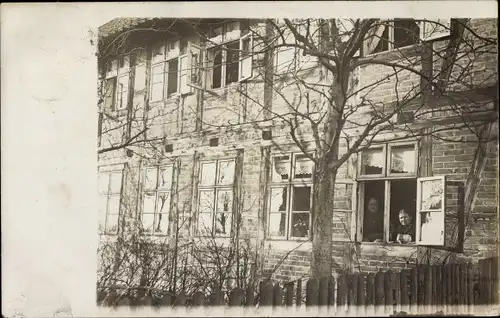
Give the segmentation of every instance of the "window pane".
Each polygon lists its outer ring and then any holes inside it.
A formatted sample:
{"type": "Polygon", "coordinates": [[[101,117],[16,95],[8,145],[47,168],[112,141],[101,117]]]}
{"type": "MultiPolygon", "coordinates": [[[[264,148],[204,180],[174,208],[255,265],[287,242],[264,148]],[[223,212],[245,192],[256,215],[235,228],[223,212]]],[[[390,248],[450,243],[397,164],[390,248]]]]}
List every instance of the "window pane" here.
{"type": "Polygon", "coordinates": [[[383,151],[381,147],[377,149],[372,149],[364,150],[361,155],[361,175],[381,174],[383,173],[384,161],[383,151]]]}
{"type": "Polygon", "coordinates": [[[238,81],[239,69],[239,62],[238,64],[239,56],[239,41],[237,41],[232,43],[227,46],[226,61],[226,84],[236,82],[238,81]]]}
{"type": "Polygon", "coordinates": [[[165,58],[165,47],[163,43],[159,43],[155,45],[154,45],[152,49],[152,59],[153,63],[164,60],[165,58]]]}
{"type": "Polygon", "coordinates": [[[158,101],[163,100],[163,83],[155,83],[157,84],[152,84],[151,91],[151,101],[158,101]]]}
{"type": "Polygon", "coordinates": [[[111,196],[109,197],[108,214],[117,214],[119,213],[120,201],[120,196],[111,196]]]}
{"type": "Polygon", "coordinates": [[[391,173],[415,173],[416,164],[415,159],[415,148],[412,144],[407,146],[397,146],[391,147],[391,156],[390,160],[391,164],[391,173]]]}
{"type": "Polygon", "coordinates": [[[120,172],[116,173],[111,173],[110,179],[111,187],[111,193],[120,193],[121,189],[122,177],[122,173],[120,172]]]}
{"type": "Polygon", "coordinates": [[[308,178],[312,178],[313,166],[314,168],[314,163],[304,155],[297,155],[296,157],[295,170],[294,178],[300,178],[298,179],[308,178]]]}
{"type": "Polygon", "coordinates": [[[435,244],[443,241],[444,231],[444,220],[443,216],[441,212],[422,212],[421,215],[421,228],[419,241],[424,242],[428,242],[432,244],[435,244]]]}
{"type": "Polygon", "coordinates": [[[212,54],[214,54],[213,63],[212,87],[213,88],[219,88],[221,87],[222,79],[222,51],[219,49],[212,54]]]}
{"type": "Polygon", "coordinates": [[[414,179],[403,179],[401,180],[394,180],[390,181],[390,190],[391,194],[390,199],[390,222],[389,226],[390,234],[390,241],[397,242],[397,234],[405,234],[407,237],[400,240],[405,243],[415,242],[415,222],[417,181],[414,179]]]}
{"type": "Polygon", "coordinates": [[[293,206],[292,204],[293,211],[309,211],[310,209],[310,192],[311,188],[309,187],[294,187],[293,190],[293,206]]]}
{"type": "Polygon", "coordinates": [[[168,75],[167,96],[171,96],[173,94],[177,92],[178,82],[178,59],[175,59],[168,62],[168,75]]]}
{"type": "Polygon", "coordinates": [[[168,234],[168,223],[169,225],[168,218],[168,214],[158,214],[156,215],[155,226],[155,233],[168,234]]]}
{"type": "Polygon", "coordinates": [[[206,191],[200,191],[199,204],[199,209],[200,213],[206,213],[213,212],[214,210],[214,192],[213,190],[210,190],[206,191]]]}
{"type": "Polygon", "coordinates": [[[201,185],[215,185],[216,162],[210,162],[208,163],[204,163],[202,164],[201,175],[201,185]]]}
{"type": "Polygon", "coordinates": [[[383,31],[382,35],[379,38],[377,46],[375,48],[370,54],[372,53],[376,53],[386,51],[389,49],[389,27],[386,26],[383,31]]]}
{"type": "Polygon", "coordinates": [[[230,234],[231,226],[231,213],[217,213],[216,216],[216,234],[221,235],[226,235],[230,234]]]}
{"type": "Polygon", "coordinates": [[[99,173],[98,176],[98,185],[99,193],[108,193],[109,179],[109,174],[107,173],[99,173]]]}
{"type": "Polygon", "coordinates": [[[166,193],[159,193],[158,196],[158,200],[157,204],[158,206],[157,213],[169,213],[170,209],[170,197],[171,197],[169,192],[164,192],[166,193]]]}
{"type": "Polygon", "coordinates": [[[364,183],[364,212],[362,232],[363,232],[363,240],[372,242],[376,240],[383,240],[384,220],[384,201],[385,185],[384,181],[372,181],[364,183]]]}
{"type": "Polygon", "coordinates": [[[154,221],[154,214],[148,214],[144,213],[146,214],[142,214],[142,227],[143,231],[147,232],[151,232],[153,231],[154,221]]]}
{"type": "Polygon", "coordinates": [[[210,213],[199,213],[198,226],[198,232],[201,234],[208,234],[211,232],[212,226],[212,214],[210,213]]]}
{"type": "Polygon", "coordinates": [[[420,31],[419,24],[412,19],[395,19],[394,24],[394,47],[398,48],[415,44],[418,42],[420,31]]]}
{"type": "Polygon", "coordinates": [[[441,180],[430,180],[426,181],[422,181],[421,188],[422,197],[421,198],[421,210],[441,210],[443,202],[442,201],[442,197],[444,189],[443,190],[443,185],[441,180]]]}
{"type": "Polygon", "coordinates": [[[271,191],[271,212],[283,211],[287,211],[287,201],[288,187],[285,187],[281,188],[272,188],[271,191]]]}
{"type": "Polygon", "coordinates": [[[351,184],[335,184],[334,197],[334,209],[339,210],[351,210],[352,208],[352,197],[353,185],[351,184]]]}
{"type": "Polygon", "coordinates": [[[294,237],[307,237],[309,233],[309,213],[292,213],[292,227],[291,232],[292,232],[291,236],[294,237]]]}
{"type": "Polygon", "coordinates": [[[155,168],[148,168],[150,169],[146,169],[145,178],[145,182],[144,186],[146,190],[156,189],[157,179],[157,169],[155,168]]]}
{"type": "Polygon", "coordinates": [[[219,164],[218,180],[218,184],[225,185],[232,184],[234,179],[234,175],[235,163],[232,159],[231,161],[220,161],[219,164]]]}
{"type": "Polygon", "coordinates": [[[99,208],[98,212],[99,224],[99,231],[104,231],[105,229],[106,216],[107,202],[107,196],[99,196],[99,208]]]}
{"type": "Polygon", "coordinates": [[[172,176],[173,168],[172,166],[164,166],[159,168],[159,182],[158,189],[170,189],[171,187],[172,176]]]}
{"type": "Polygon", "coordinates": [[[143,206],[143,212],[146,213],[154,213],[155,211],[155,200],[156,196],[155,193],[146,193],[144,197],[143,206]]]}
{"type": "Polygon", "coordinates": [[[279,157],[274,157],[273,169],[272,178],[273,181],[278,181],[289,180],[290,176],[290,169],[291,165],[290,160],[290,156],[283,156],[279,157]]]}
{"type": "Polygon", "coordinates": [[[232,211],[232,190],[220,190],[218,191],[217,202],[217,211],[220,212],[227,212],[232,211]]]}
{"type": "Polygon", "coordinates": [[[163,63],[159,64],[152,67],[152,83],[154,84],[163,83],[164,79],[164,68],[165,64],[163,63]]]}
{"type": "Polygon", "coordinates": [[[270,213],[269,222],[269,235],[272,236],[285,236],[286,220],[286,214],[284,213],[270,213]]]}
{"type": "Polygon", "coordinates": [[[107,232],[112,234],[116,234],[118,229],[118,215],[110,214],[109,214],[107,218],[107,232]]]}
{"type": "Polygon", "coordinates": [[[291,72],[295,70],[295,49],[293,48],[279,48],[277,52],[277,62],[276,69],[277,73],[282,73],[291,72]]]}

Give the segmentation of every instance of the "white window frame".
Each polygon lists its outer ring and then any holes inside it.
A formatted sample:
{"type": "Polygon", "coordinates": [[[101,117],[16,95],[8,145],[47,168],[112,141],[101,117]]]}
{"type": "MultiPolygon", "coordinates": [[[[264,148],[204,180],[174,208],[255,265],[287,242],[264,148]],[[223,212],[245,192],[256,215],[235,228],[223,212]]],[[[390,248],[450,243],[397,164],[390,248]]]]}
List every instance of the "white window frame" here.
{"type": "Polygon", "coordinates": [[[200,161],[199,175],[197,193],[197,212],[196,231],[196,235],[200,237],[229,237],[233,230],[234,217],[235,213],[234,209],[235,203],[235,196],[236,164],[237,161],[235,157],[221,157],[221,158],[205,160],[200,161]],[[233,178],[230,183],[224,184],[219,184],[220,162],[233,162],[233,178]],[[215,177],[214,184],[208,185],[202,184],[203,176],[203,164],[215,163],[215,177]],[[230,211],[218,211],[218,194],[223,191],[230,191],[232,197],[230,211]],[[217,233],[216,219],[217,215],[223,213],[230,214],[231,219],[229,223],[229,230],[222,234],[217,233]],[[201,212],[201,192],[209,192],[211,191],[213,195],[213,203],[210,212],[201,212]],[[211,228],[209,233],[200,230],[200,214],[206,214],[210,213],[211,224],[211,228]]]}
{"type": "Polygon", "coordinates": [[[123,55],[115,59],[111,60],[107,62],[106,69],[106,74],[105,81],[114,80],[114,90],[112,107],[114,111],[119,111],[127,108],[128,104],[129,91],[130,87],[130,55],[123,55]],[[120,91],[119,87],[121,79],[125,79],[126,88],[120,91]],[[121,61],[123,61],[123,65],[119,65],[121,61]],[[119,95],[121,94],[121,100],[119,95]],[[125,99],[125,102],[122,100],[125,99]]]}
{"type": "MultiPolygon", "coordinates": [[[[116,235],[120,232],[121,206],[121,195],[123,184],[123,169],[114,169],[112,170],[100,170],[98,173],[98,177],[99,179],[104,176],[106,176],[108,185],[106,190],[103,191],[99,188],[99,196],[101,200],[104,196],[106,199],[106,211],[104,211],[104,229],[102,229],[99,223],[99,233],[107,235],[116,235]],[[116,231],[110,231],[108,228],[108,220],[110,215],[115,215],[117,218],[117,226],[116,231]],[[115,213],[110,213],[109,208],[111,198],[118,198],[118,211],[115,213]],[[117,191],[112,190],[113,185],[112,182],[112,175],[119,175],[120,184],[117,191]]],[[[103,211],[99,210],[99,219],[100,219],[103,211]]]]}
{"type": "Polygon", "coordinates": [[[159,102],[170,99],[176,98],[180,94],[181,84],[180,86],[181,76],[181,62],[188,54],[182,55],[180,53],[180,39],[174,39],[157,42],[153,47],[153,51],[156,47],[160,47],[162,59],[155,60],[153,55],[151,59],[150,80],[150,102],[159,102]],[[162,67],[162,87],[160,99],[153,99],[153,78],[153,72],[156,67],[162,67]],[[168,69],[170,62],[174,61],[177,60],[177,71],[175,75],[177,82],[176,92],[172,93],[169,97],[168,92],[168,86],[171,74],[168,69]],[[169,51],[168,47],[173,43],[174,45],[174,49],[169,51]]]}
{"type": "Polygon", "coordinates": [[[169,236],[171,229],[171,212],[173,196],[173,191],[172,187],[174,183],[175,172],[174,174],[175,165],[171,164],[161,164],[157,165],[152,165],[144,167],[142,173],[142,194],[140,220],[140,231],[141,235],[162,236],[169,236]],[[170,176],[169,187],[159,188],[160,180],[160,172],[162,168],[170,168],[170,176]],[[157,225],[157,218],[160,214],[167,216],[167,233],[154,231],[154,229],[157,225]],[[143,218],[145,214],[153,214],[153,230],[149,231],[144,230],[143,225],[143,218]],[[160,212],[158,204],[160,195],[165,194],[168,196],[168,212],[160,212]],[[146,196],[149,194],[154,195],[154,211],[145,211],[146,196]],[[148,171],[154,171],[156,180],[154,188],[147,188],[147,181],[148,171]]]}
{"type": "MultiPolygon", "coordinates": [[[[269,184],[267,188],[268,198],[267,229],[266,229],[267,237],[272,240],[305,241],[312,239],[312,218],[313,196],[313,186],[314,162],[312,168],[312,174],[310,179],[298,178],[294,179],[296,168],[297,156],[305,155],[301,152],[284,152],[282,153],[276,153],[271,156],[271,172],[269,184]],[[310,187],[310,207],[309,211],[293,211],[293,195],[294,189],[301,187],[310,187]],[[292,215],[296,213],[309,213],[309,224],[308,235],[304,237],[296,237],[292,236],[292,215]],[[290,164],[289,171],[289,179],[276,181],[273,178],[275,162],[276,158],[283,157],[288,155],[290,164]],[[281,189],[285,187],[287,188],[286,211],[272,211],[272,206],[271,202],[272,198],[272,190],[276,188],[281,189]],[[271,218],[271,214],[282,214],[284,213],[286,217],[285,231],[284,236],[279,236],[271,235],[269,229],[271,218]]],[[[310,155],[314,155],[311,152],[310,155]]],[[[306,160],[310,160],[307,157],[306,160]]]]}
{"type": "Polygon", "coordinates": [[[215,37],[210,38],[206,44],[205,53],[206,64],[208,64],[208,60],[209,56],[208,52],[212,50],[221,50],[221,86],[214,88],[213,85],[213,75],[214,65],[209,66],[210,71],[209,73],[211,77],[209,80],[212,86],[208,89],[221,89],[249,79],[253,77],[253,35],[251,31],[246,34],[242,34],[241,29],[241,23],[237,22],[233,22],[237,28],[229,32],[226,32],[227,23],[222,25],[222,34],[215,37]],[[227,65],[228,45],[236,43],[234,42],[239,42],[238,61],[238,78],[233,82],[227,83],[226,80],[227,65]],[[249,46],[250,50],[246,56],[244,56],[244,41],[250,41],[249,46]]]}
{"type": "MultiPolygon", "coordinates": [[[[358,183],[353,180],[344,179],[340,179],[335,182],[335,186],[340,185],[350,185],[352,193],[351,194],[351,209],[336,209],[334,206],[334,214],[339,212],[343,213],[350,218],[350,222],[347,226],[349,229],[349,236],[348,240],[355,241],[356,236],[357,232],[356,225],[356,217],[357,205],[358,203],[356,199],[357,193],[357,189],[358,183]]],[[[334,200],[338,197],[335,196],[334,200]]]]}
{"type": "MultiPolygon", "coordinates": [[[[362,150],[360,153],[357,167],[358,171],[357,178],[356,180],[358,185],[358,208],[356,235],[356,241],[370,244],[388,244],[390,237],[390,209],[391,195],[390,186],[391,182],[406,179],[413,179],[418,180],[418,164],[419,149],[417,141],[405,141],[407,142],[387,143],[373,146],[367,149],[382,148],[384,166],[382,169],[382,174],[370,175],[361,175],[362,155],[362,150]],[[363,241],[363,229],[362,228],[364,224],[365,204],[364,200],[365,194],[365,182],[378,181],[384,182],[384,201],[383,212],[384,210],[383,242],[379,243],[367,242],[363,241]],[[399,146],[407,146],[409,145],[413,145],[415,150],[415,162],[414,173],[403,173],[399,174],[395,173],[390,173],[390,149],[399,146]]],[[[415,236],[411,245],[417,245],[417,241],[415,236]]],[[[416,215],[412,220],[417,224],[416,215]]]]}
{"type": "Polygon", "coordinates": [[[416,225],[416,241],[418,245],[435,246],[444,246],[445,242],[445,216],[446,184],[446,180],[445,176],[435,176],[431,177],[422,177],[417,179],[417,194],[416,225]],[[438,209],[422,209],[422,184],[428,181],[437,181],[441,182],[441,186],[443,190],[441,196],[441,207],[438,209]],[[442,227],[439,236],[439,240],[435,241],[426,240],[422,240],[421,233],[422,213],[431,213],[435,216],[432,218],[438,221],[442,227]]]}
{"type": "Polygon", "coordinates": [[[422,32],[420,31],[421,25],[422,24],[417,21],[415,21],[417,19],[413,19],[409,18],[407,19],[413,20],[419,25],[419,35],[416,43],[415,43],[401,47],[395,48],[394,45],[394,26],[395,22],[394,19],[388,19],[380,21],[383,22],[387,23],[386,28],[388,27],[388,46],[387,50],[382,51],[373,53],[366,54],[366,52],[363,52],[363,56],[370,56],[383,53],[390,52],[391,52],[414,46],[419,44],[421,37],[422,32]]]}

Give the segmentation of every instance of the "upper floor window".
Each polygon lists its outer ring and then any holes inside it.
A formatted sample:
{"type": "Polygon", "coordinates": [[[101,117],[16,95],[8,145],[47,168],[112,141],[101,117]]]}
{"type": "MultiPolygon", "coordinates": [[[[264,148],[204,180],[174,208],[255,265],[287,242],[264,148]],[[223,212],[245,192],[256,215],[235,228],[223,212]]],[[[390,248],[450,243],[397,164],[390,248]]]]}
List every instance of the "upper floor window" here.
{"type": "Polygon", "coordinates": [[[179,63],[181,49],[179,40],[166,40],[168,41],[158,43],[152,47],[151,68],[150,101],[160,101],[173,96],[177,94],[179,90],[179,78],[180,74],[179,63]]]}
{"type": "Polygon", "coordinates": [[[143,233],[168,235],[169,229],[169,220],[171,204],[172,189],[173,165],[161,165],[163,166],[151,167],[146,168],[143,173],[144,182],[143,203],[143,207],[141,216],[142,228],[143,233]]]}
{"type": "Polygon", "coordinates": [[[205,161],[201,162],[201,167],[198,188],[198,235],[230,236],[231,231],[232,220],[234,207],[233,200],[233,196],[235,172],[235,159],[205,161]]]}
{"type": "Polygon", "coordinates": [[[99,232],[107,234],[118,234],[119,221],[120,203],[122,180],[122,170],[119,171],[105,171],[99,172],[98,176],[99,198],[99,232]]]}
{"type": "Polygon", "coordinates": [[[207,82],[209,88],[218,88],[250,78],[252,75],[252,35],[248,30],[244,30],[239,22],[231,22],[210,30],[206,53],[206,58],[208,65],[208,71],[207,82]]]}
{"type": "Polygon", "coordinates": [[[272,171],[271,180],[269,188],[270,200],[269,205],[268,232],[269,238],[284,239],[302,239],[310,237],[311,226],[312,188],[313,162],[303,153],[291,153],[274,156],[272,159],[272,171]]]}
{"type": "Polygon", "coordinates": [[[106,67],[106,77],[104,85],[104,104],[105,108],[112,111],[126,109],[128,103],[130,68],[130,58],[127,54],[116,59],[108,61],[106,67]]]}

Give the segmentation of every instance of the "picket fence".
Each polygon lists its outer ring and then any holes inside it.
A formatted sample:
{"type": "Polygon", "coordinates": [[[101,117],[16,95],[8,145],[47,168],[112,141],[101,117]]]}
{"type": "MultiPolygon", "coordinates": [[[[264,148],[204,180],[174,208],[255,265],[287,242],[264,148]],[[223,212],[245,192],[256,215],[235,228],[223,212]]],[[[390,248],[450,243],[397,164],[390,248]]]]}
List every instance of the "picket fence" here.
{"type": "Polygon", "coordinates": [[[389,271],[373,273],[351,273],[317,280],[313,278],[307,280],[304,293],[302,281],[284,283],[267,281],[261,282],[257,292],[251,286],[245,290],[236,288],[228,292],[217,291],[207,297],[201,291],[188,296],[183,290],[175,296],[167,293],[160,299],[155,299],[150,296],[144,296],[138,299],[119,297],[117,290],[111,290],[107,295],[101,295],[101,305],[108,306],[223,306],[238,306],[253,307],[270,306],[277,307],[326,306],[339,312],[349,307],[357,308],[358,314],[365,313],[380,314],[398,312],[415,312],[420,306],[437,310],[448,306],[458,308],[462,313],[473,312],[474,306],[498,304],[498,258],[482,259],[476,264],[451,264],[443,266],[435,266],[421,265],[417,267],[396,272],[389,271]],[[305,295],[305,305],[303,300],[305,295]]]}

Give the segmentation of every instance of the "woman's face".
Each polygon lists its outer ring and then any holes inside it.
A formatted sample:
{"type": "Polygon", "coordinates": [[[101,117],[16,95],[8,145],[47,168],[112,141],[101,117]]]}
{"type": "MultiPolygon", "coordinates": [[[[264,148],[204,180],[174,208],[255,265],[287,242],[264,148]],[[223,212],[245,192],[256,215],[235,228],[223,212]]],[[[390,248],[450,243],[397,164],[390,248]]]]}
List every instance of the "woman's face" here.
{"type": "Polygon", "coordinates": [[[403,212],[399,213],[399,220],[402,225],[406,225],[410,224],[411,219],[410,218],[409,214],[406,212],[403,212]]]}
{"type": "Polygon", "coordinates": [[[378,202],[375,198],[371,198],[368,203],[368,211],[372,213],[374,213],[378,212],[378,202]]]}

